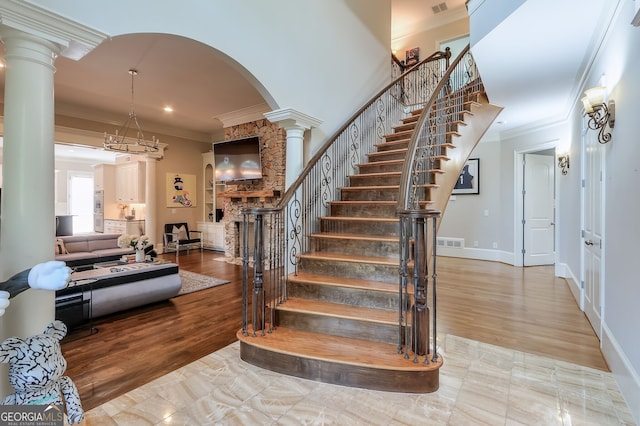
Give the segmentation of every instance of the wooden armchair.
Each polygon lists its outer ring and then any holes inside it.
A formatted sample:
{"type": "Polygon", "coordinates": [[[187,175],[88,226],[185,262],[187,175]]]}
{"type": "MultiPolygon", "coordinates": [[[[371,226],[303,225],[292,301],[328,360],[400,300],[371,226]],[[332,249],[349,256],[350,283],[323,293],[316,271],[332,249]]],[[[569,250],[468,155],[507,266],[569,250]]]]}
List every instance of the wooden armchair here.
{"type": "Polygon", "coordinates": [[[202,231],[190,231],[187,223],[183,222],[181,223],[173,223],[165,224],[163,237],[164,247],[164,252],[176,251],[176,259],[179,255],[180,249],[184,247],[189,254],[189,250],[195,246],[199,246],[202,251],[203,247],[202,231]]]}

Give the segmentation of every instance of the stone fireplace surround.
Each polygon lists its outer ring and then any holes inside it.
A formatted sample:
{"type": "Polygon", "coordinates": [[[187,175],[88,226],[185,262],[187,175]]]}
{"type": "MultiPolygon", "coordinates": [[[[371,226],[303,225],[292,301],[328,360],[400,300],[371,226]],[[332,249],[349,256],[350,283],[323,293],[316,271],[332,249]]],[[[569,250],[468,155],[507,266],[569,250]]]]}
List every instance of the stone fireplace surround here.
{"type": "Polygon", "coordinates": [[[224,198],[224,215],[222,221],[225,232],[225,256],[233,261],[239,260],[242,254],[240,229],[243,221],[242,210],[246,208],[267,207],[275,207],[284,193],[286,162],[286,131],[265,119],[225,128],[225,140],[230,140],[256,136],[260,137],[262,172],[263,176],[262,180],[249,180],[242,183],[226,184],[226,192],[217,195],[224,198]]]}

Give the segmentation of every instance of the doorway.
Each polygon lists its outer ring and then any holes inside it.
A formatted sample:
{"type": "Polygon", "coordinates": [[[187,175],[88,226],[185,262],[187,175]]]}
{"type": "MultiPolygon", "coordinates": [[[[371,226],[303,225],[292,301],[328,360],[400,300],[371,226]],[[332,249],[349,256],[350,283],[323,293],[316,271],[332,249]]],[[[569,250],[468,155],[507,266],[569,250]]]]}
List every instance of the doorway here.
{"type": "Polygon", "coordinates": [[[514,246],[514,266],[526,266],[551,265],[555,263],[555,151],[556,141],[540,144],[525,151],[515,152],[515,159],[516,181],[515,185],[514,246]]]}
{"type": "Polygon", "coordinates": [[[604,234],[605,176],[605,164],[604,159],[605,145],[600,144],[597,139],[597,132],[587,132],[585,123],[583,132],[582,155],[584,160],[582,174],[584,183],[582,187],[582,266],[581,275],[582,297],[582,307],[597,336],[601,341],[604,300],[604,264],[605,248],[603,242],[605,238],[604,234]]]}

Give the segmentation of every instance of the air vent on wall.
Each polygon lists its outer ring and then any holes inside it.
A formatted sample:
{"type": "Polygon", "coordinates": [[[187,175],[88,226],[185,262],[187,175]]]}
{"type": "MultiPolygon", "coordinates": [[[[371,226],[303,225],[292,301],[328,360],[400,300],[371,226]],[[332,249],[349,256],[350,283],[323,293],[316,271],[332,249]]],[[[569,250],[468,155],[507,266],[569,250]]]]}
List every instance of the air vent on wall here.
{"type": "Polygon", "coordinates": [[[432,6],[432,9],[435,15],[436,14],[447,10],[448,8],[445,2],[443,2],[436,5],[432,6]]]}
{"type": "Polygon", "coordinates": [[[437,246],[439,247],[456,248],[460,248],[460,249],[464,248],[464,240],[465,239],[461,238],[438,237],[437,240],[437,246]]]}

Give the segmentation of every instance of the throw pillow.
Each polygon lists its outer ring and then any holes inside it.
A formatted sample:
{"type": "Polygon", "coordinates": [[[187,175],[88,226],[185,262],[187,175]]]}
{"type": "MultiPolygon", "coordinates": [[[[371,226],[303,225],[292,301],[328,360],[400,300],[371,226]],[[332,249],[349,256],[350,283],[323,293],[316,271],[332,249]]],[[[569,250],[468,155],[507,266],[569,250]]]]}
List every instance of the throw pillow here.
{"type": "Polygon", "coordinates": [[[178,239],[181,240],[185,240],[189,239],[184,225],[178,226],[180,227],[173,226],[172,233],[174,234],[178,234],[178,239]]]}
{"type": "Polygon", "coordinates": [[[69,254],[65,246],[64,241],[60,238],[56,238],[55,243],[55,255],[65,254],[69,254]]]}

